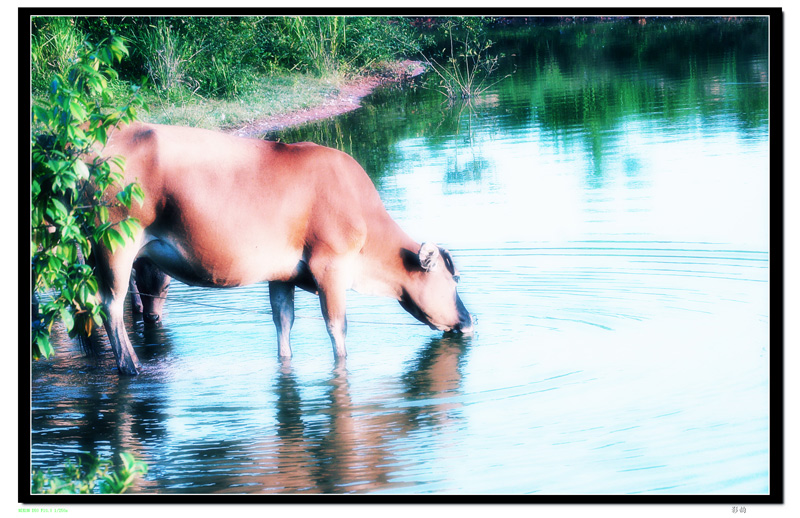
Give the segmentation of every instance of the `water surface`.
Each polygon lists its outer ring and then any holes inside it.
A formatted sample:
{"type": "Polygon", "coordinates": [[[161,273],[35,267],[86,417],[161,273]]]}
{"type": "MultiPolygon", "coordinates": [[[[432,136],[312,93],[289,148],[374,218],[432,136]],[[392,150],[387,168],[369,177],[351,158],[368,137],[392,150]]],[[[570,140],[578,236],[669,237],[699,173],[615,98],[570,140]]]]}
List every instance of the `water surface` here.
{"type": "Polygon", "coordinates": [[[509,29],[496,34],[504,72],[516,72],[469,104],[448,105],[438,93],[422,88],[378,91],[363,108],[339,118],[272,135],[285,141],[311,140],[343,149],[356,157],[373,179],[389,212],[412,237],[450,248],[461,271],[460,295],[468,309],[480,318],[476,337],[444,337],[417,323],[392,300],[349,294],[348,361],[335,363],[316,297],[298,291],[291,362],[278,362],[266,284],[222,291],[172,284],[162,326],[127,322],[144,370],[136,379],[118,378],[110,350],[97,362],[81,356],[74,345],[61,337],[56,359],[33,364],[32,449],[34,469],[53,468],[82,452],[132,451],[151,466],[136,492],[204,493],[768,494],[770,490],[769,437],[769,89],[765,25],[713,23],[641,27],[630,24],[601,24],[561,28],[509,29]]]}

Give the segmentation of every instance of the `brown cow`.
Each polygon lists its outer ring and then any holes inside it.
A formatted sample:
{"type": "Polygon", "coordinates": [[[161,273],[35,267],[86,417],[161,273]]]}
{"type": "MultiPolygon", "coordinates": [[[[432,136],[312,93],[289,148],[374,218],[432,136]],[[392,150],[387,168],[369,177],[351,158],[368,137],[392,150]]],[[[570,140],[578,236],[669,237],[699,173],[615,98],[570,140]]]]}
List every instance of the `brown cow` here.
{"type": "MultiPolygon", "coordinates": [[[[125,184],[137,180],[146,194],[143,207],[134,202],[129,214],[139,219],[143,232],[113,253],[98,245],[96,257],[102,300],[108,317],[105,326],[121,374],[137,375],[138,361],[123,324],[123,301],[136,257],[149,259],[163,272],[189,285],[230,288],[269,280],[270,299],[278,335],[278,356],[291,357],[289,335],[294,317],[294,286],[319,294],[324,317],[336,357],[345,357],[345,293],[348,289],[396,298],[409,313],[435,330],[472,333],[473,320],[456,293],[458,275],[449,252],[432,244],[417,244],[389,217],[370,179],[355,160],[343,152],[309,143],[288,144],[241,138],[200,129],[135,123],[112,131],[105,149],[96,150],[101,157],[125,156],[125,184]]],[[[119,219],[127,215],[124,207],[112,210],[112,218],[119,219]]]]}

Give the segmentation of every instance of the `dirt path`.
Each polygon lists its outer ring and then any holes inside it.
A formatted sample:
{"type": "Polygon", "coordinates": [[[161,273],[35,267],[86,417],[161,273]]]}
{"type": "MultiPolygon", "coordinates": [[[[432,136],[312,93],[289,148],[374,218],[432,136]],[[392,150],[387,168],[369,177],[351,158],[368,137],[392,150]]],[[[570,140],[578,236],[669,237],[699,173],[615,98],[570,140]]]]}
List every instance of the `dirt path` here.
{"type": "Polygon", "coordinates": [[[425,70],[421,62],[408,60],[397,63],[375,75],[357,78],[340,87],[338,94],[326,99],[320,104],[309,108],[276,115],[230,131],[235,135],[251,137],[260,136],[268,132],[317,120],[324,119],[354,110],[361,106],[360,100],[371,93],[378,86],[389,83],[404,81],[422,74],[425,70]]]}

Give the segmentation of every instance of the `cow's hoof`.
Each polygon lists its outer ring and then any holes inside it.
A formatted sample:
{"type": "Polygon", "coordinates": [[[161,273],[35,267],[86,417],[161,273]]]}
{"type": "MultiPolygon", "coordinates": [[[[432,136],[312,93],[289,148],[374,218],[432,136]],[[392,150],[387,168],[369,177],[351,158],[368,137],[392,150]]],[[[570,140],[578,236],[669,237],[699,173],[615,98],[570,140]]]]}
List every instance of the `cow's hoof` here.
{"type": "Polygon", "coordinates": [[[139,368],[142,366],[130,365],[119,365],[119,371],[121,375],[130,376],[137,376],[139,373],[139,368]]]}

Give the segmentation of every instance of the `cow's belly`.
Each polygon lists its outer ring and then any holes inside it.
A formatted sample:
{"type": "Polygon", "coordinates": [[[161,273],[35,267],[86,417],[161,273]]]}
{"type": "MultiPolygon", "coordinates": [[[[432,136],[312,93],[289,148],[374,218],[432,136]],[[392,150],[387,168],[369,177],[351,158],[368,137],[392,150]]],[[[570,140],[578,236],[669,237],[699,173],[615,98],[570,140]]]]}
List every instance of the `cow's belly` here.
{"type": "Polygon", "coordinates": [[[179,240],[164,236],[149,236],[138,256],[150,259],[167,274],[189,285],[209,287],[231,287],[249,285],[258,282],[273,280],[287,280],[295,276],[302,257],[302,251],[293,251],[280,246],[254,245],[244,250],[242,246],[221,246],[205,250],[196,250],[186,246],[179,240]]]}

